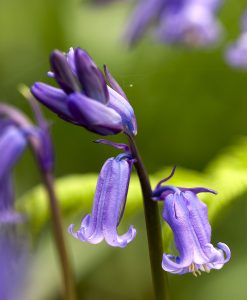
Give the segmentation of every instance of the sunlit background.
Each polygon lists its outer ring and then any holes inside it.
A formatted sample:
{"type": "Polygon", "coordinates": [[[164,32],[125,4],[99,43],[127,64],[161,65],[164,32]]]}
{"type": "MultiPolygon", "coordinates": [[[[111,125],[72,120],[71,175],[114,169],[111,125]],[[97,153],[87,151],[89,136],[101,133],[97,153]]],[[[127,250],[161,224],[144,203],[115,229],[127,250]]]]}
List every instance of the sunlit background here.
{"type": "MultiPolygon", "coordinates": [[[[209,163],[227,147],[235,143],[240,136],[247,136],[247,72],[232,69],[226,64],[223,58],[225,47],[239,35],[239,19],[243,10],[247,7],[247,1],[226,0],[221,10],[219,16],[225,27],[225,34],[222,43],[215,48],[204,50],[192,50],[159,44],[148,34],[135,48],[128,48],[122,38],[125,26],[133,8],[134,1],[123,0],[104,6],[93,6],[89,1],[67,0],[0,0],[0,100],[14,105],[31,115],[29,107],[17,90],[19,84],[23,83],[30,86],[36,81],[52,82],[46,75],[49,68],[49,53],[56,48],[66,52],[70,46],[79,46],[87,50],[99,66],[107,65],[128,96],[135,110],[138,122],[138,143],[148,170],[152,174],[167,166],[176,165],[181,167],[203,172],[209,163]]],[[[74,265],[80,264],[80,270],[77,274],[81,299],[92,300],[104,299],[135,300],[152,299],[152,288],[147,249],[145,227],[142,211],[126,219],[123,225],[134,224],[138,231],[137,239],[125,249],[113,249],[103,244],[95,246],[82,243],[68,236],[69,247],[76,247],[79,254],[73,257],[74,265]]],[[[207,299],[242,300],[246,299],[247,243],[246,239],[247,213],[247,197],[243,197],[221,212],[213,225],[213,242],[226,242],[232,250],[232,260],[220,271],[213,271],[198,278],[191,275],[179,276],[169,275],[172,299],[207,299]]],[[[83,129],[64,122],[44,108],[43,111],[52,124],[52,135],[56,152],[56,173],[58,177],[74,174],[97,173],[105,160],[117,152],[113,149],[93,144],[97,136],[83,129]]],[[[33,253],[32,274],[39,273],[28,277],[25,300],[40,300],[59,299],[60,279],[54,248],[50,240],[50,228],[48,223],[44,230],[37,235],[32,243],[33,253]]],[[[28,152],[18,165],[16,173],[16,184],[19,196],[30,188],[39,183],[39,175],[28,152]]],[[[83,201],[75,214],[81,217],[83,201]]],[[[67,216],[64,220],[65,228],[71,223],[67,216]]],[[[217,197],[210,197],[211,201],[217,201],[217,197]]],[[[114,140],[125,140],[118,137],[114,140]]]]}

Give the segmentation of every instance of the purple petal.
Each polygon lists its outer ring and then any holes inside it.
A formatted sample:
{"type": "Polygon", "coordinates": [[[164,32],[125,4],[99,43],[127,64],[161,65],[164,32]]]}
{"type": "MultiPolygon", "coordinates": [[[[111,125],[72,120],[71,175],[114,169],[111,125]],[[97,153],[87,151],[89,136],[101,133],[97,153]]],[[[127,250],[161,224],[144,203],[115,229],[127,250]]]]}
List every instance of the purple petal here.
{"type": "Polygon", "coordinates": [[[129,103],[128,101],[115,91],[109,87],[108,87],[110,98],[108,103],[107,106],[113,109],[121,116],[123,125],[125,129],[125,131],[130,132],[135,135],[137,134],[137,125],[135,115],[132,107],[129,103]]]}
{"type": "Polygon", "coordinates": [[[50,57],[50,61],[55,78],[58,83],[64,91],[68,94],[72,93],[76,91],[80,91],[80,88],[67,60],[67,59],[63,53],[57,50],[53,51],[50,57]]]}
{"type": "Polygon", "coordinates": [[[52,111],[58,115],[63,117],[69,119],[69,120],[73,118],[68,109],[68,96],[60,89],[55,88],[49,85],[39,82],[37,82],[32,86],[31,91],[35,98],[38,100],[52,111]]]}
{"type": "Polygon", "coordinates": [[[231,256],[231,252],[229,247],[224,243],[221,243],[221,242],[217,244],[218,248],[224,251],[225,255],[225,258],[223,263],[225,264],[226,263],[230,260],[231,256]]]}
{"type": "Polygon", "coordinates": [[[180,254],[180,267],[182,268],[190,265],[193,261],[193,255],[194,251],[193,246],[194,243],[192,234],[191,233],[191,227],[189,219],[189,214],[186,208],[183,197],[179,193],[170,194],[165,200],[164,205],[163,218],[170,226],[174,233],[174,237],[176,246],[180,254]]]}
{"type": "Polygon", "coordinates": [[[132,16],[127,29],[125,33],[125,40],[131,45],[135,44],[143,35],[147,28],[154,19],[158,17],[163,8],[167,1],[163,0],[144,0],[139,2],[140,3],[137,7],[132,16]]]}
{"type": "Polygon", "coordinates": [[[82,220],[80,228],[77,232],[73,232],[73,225],[69,226],[69,231],[73,236],[81,241],[85,241],[92,244],[96,244],[102,241],[104,237],[102,228],[103,208],[105,204],[107,193],[106,189],[108,188],[109,182],[110,171],[111,165],[113,158],[109,158],[103,166],[100,173],[97,184],[94,198],[93,207],[91,215],[86,215],[82,220]]]}
{"type": "Polygon", "coordinates": [[[126,160],[119,160],[118,157],[112,161],[111,171],[109,182],[115,180],[115,184],[114,184],[108,188],[107,192],[108,203],[104,207],[103,231],[106,242],[110,245],[116,247],[124,247],[133,240],[136,234],[136,230],[131,226],[126,234],[118,236],[117,227],[121,219],[125,205],[129,185],[131,169],[133,165],[126,160]]]}
{"type": "Polygon", "coordinates": [[[82,88],[86,95],[91,98],[103,103],[107,103],[109,96],[105,80],[103,75],[91,58],[85,51],[79,48],[76,48],[74,54],[75,63],[77,76],[82,86],[82,88]]]}
{"type": "Polygon", "coordinates": [[[113,90],[114,90],[124,98],[127,100],[128,100],[126,95],[120,86],[114,78],[109,71],[109,70],[105,64],[104,67],[104,71],[106,78],[110,85],[113,90]]]}
{"type": "Polygon", "coordinates": [[[74,48],[71,47],[66,55],[67,61],[74,75],[77,75],[76,71],[75,60],[75,52],[74,48]]]}
{"type": "Polygon", "coordinates": [[[73,116],[73,118],[79,125],[83,126],[92,131],[99,134],[104,135],[109,135],[118,133],[122,131],[123,129],[122,121],[120,115],[116,111],[111,108],[104,105],[97,101],[91,99],[79,93],[74,93],[69,96],[68,108],[70,112],[73,116]]]}
{"type": "Polygon", "coordinates": [[[172,260],[171,257],[174,257],[176,260],[176,257],[170,255],[166,255],[164,252],[162,260],[162,268],[166,271],[171,273],[178,274],[182,273],[184,269],[184,267],[181,267],[181,265],[172,260]]]}
{"type": "Polygon", "coordinates": [[[0,154],[1,152],[0,161],[0,181],[10,172],[23,152],[27,144],[27,140],[25,136],[22,131],[14,126],[10,126],[5,129],[5,131],[1,133],[0,140],[0,154]]]}
{"type": "Polygon", "coordinates": [[[1,129],[0,144],[0,154],[1,152],[0,161],[0,167],[1,165],[0,174],[0,223],[17,223],[22,221],[23,217],[14,211],[14,196],[11,175],[12,168],[20,157],[24,150],[27,144],[27,140],[21,130],[12,125],[5,127],[5,130],[1,129]]]}
{"type": "Polygon", "coordinates": [[[188,192],[183,192],[183,195],[186,200],[186,205],[189,212],[190,217],[190,221],[191,223],[197,239],[201,247],[202,247],[208,243],[210,243],[211,237],[211,227],[208,220],[208,210],[206,204],[205,204],[197,198],[195,194],[192,192],[186,191],[188,192]]]}
{"type": "Polygon", "coordinates": [[[244,32],[237,41],[237,42],[228,47],[227,51],[226,49],[225,57],[227,61],[231,66],[242,69],[247,69],[247,33],[244,32]]]}

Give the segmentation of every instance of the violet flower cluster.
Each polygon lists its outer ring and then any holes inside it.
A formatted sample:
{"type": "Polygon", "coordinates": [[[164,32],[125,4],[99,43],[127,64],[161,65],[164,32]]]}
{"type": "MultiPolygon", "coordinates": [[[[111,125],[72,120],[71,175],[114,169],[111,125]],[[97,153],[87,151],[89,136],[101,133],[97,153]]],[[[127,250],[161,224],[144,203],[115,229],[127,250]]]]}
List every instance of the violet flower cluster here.
{"type": "MultiPolygon", "coordinates": [[[[135,115],[133,109],[129,103],[125,94],[117,82],[112,76],[106,66],[104,68],[104,74],[99,70],[94,62],[87,52],[79,48],[74,49],[72,47],[66,55],[57,50],[52,53],[50,61],[52,70],[47,74],[54,78],[60,87],[59,89],[46,84],[38,82],[32,86],[31,91],[37,100],[54,112],[63,119],[73,124],[82,126],[91,131],[103,135],[111,135],[123,132],[130,135],[137,135],[137,127],[135,115]]],[[[117,228],[123,215],[129,184],[133,161],[127,145],[112,143],[101,139],[100,143],[109,144],[119,149],[124,150],[124,152],[115,158],[111,158],[106,161],[100,173],[95,194],[92,214],[83,218],[80,228],[77,232],[73,231],[74,224],[69,227],[69,232],[77,239],[94,244],[100,243],[103,239],[111,246],[124,248],[135,237],[136,231],[131,225],[128,232],[122,235],[118,235],[117,228]]]]}
{"type": "MultiPolygon", "coordinates": [[[[82,126],[93,132],[103,135],[116,134],[123,131],[131,140],[137,132],[137,127],[134,112],[128,101],[124,92],[105,67],[105,77],[86,52],[79,48],[71,49],[66,55],[56,50],[52,53],[51,58],[52,71],[48,75],[54,77],[60,88],[55,88],[43,83],[35,83],[31,89],[32,93],[38,100],[61,118],[74,124],[82,126]],[[106,81],[110,83],[111,87],[107,86],[106,81]]],[[[153,201],[159,200],[164,202],[163,218],[170,226],[173,231],[176,246],[180,256],[176,256],[164,254],[162,264],[163,270],[176,274],[192,273],[196,275],[202,271],[208,272],[212,269],[220,269],[230,258],[230,250],[226,244],[218,243],[216,249],[211,243],[211,229],[208,218],[206,205],[197,198],[197,194],[201,192],[209,192],[214,193],[214,191],[204,188],[179,188],[172,186],[161,186],[164,182],[173,176],[174,170],[171,175],[159,183],[153,191],[153,201]]],[[[97,140],[98,143],[110,145],[124,152],[115,157],[109,158],[104,164],[99,175],[95,193],[92,212],[83,218],[79,229],[74,232],[74,224],[70,225],[68,229],[69,233],[80,241],[97,244],[104,240],[111,246],[123,248],[135,238],[136,230],[131,225],[126,233],[119,235],[118,227],[123,215],[126,202],[132,167],[137,160],[130,142],[130,147],[124,144],[120,144],[105,140],[97,140]]],[[[212,6],[216,3],[208,1],[203,3],[212,6]]]]}
{"type": "Polygon", "coordinates": [[[159,41],[172,44],[180,44],[192,47],[197,47],[208,46],[217,42],[220,37],[222,32],[222,28],[216,16],[221,0],[140,0],[128,26],[125,36],[127,40],[131,45],[138,41],[152,24],[155,23],[157,27],[154,34],[159,41]]]}

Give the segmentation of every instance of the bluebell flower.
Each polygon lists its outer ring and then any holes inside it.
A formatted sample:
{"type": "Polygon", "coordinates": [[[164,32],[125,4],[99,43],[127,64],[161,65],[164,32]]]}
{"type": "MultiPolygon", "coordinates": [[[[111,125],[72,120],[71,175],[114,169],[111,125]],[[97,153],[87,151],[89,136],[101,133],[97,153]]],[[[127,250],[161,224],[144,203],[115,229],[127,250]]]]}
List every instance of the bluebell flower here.
{"type": "Polygon", "coordinates": [[[0,161],[0,223],[17,223],[24,220],[23,216],[14,211],[14,189],[12,185],[12,170],[28,144],[31,146],[33,152],[36,157],[42,172],[52,172],[54,162],[52,145],[49,133],[48,125],[43,118],[38,106],[34,103],[32,103],[37,122],[37,126],[33,125],[26,116],[12,106],[5,104],[0,104],[0,154],[1,152],[0,161]]]}
{"type": "Polygon", "coordinates": [[[170,5],[170,8],[167,8],[161,16],[160,24],[157,33],[158,40],[165,42],[182,44],[191,47],[202,47],[211,45],[219,39],[222,32],[222,28],[215,16],[215,11],[217,10],[219,2],[218,0],[192,0],[188,1],[182,1],[184,2],[178,10],[177,5],[170,5]]]}
{"type": "Polygon", "coordinates": [[[0,118],[6,122],[11,122],[11,124],[17,128],[20,132],[25,133],[26,138],[31,148],[39,163],[41,170],[45,172],[50,172],[53,170],[54,160],[54,155],[52,143],[49,130],[49,124],[45,120],[39,107],[37,103],[31,100],[30,99],[30,104],[33,110],[37,124],[35,125],[21,112],[17,109],[7,104],[1,103],[0,106],[0,118]]]}
{"type": "Polygon", "coordinates": [[[114,247],[124,247],[133,240],[136,234],[136,230],[130,225],[128,232],[122,235],[118,235],[117,228],[122,218],[125,206],[131,172],[133,161],[129,154],[122,153],[115,158],[108,159],[103,166],[98,179],[94,200],[92,212],[84,217],[81,223],[80,229],[76,232],[73,231],[74,226],[73,224],[69,226],[68,230],[73,236],[81,241],[87,242],[93,244],[97,244],[104,240],[110,245],[114,247]]]}
{"type": "Polygon", "coordinates": [[[133,43],[141,37],[149,25],[153,22],[157,22],[157,28],[155,34],[159,41],[167,43],[172,43],[181,44],[192,47],[198,47],[210,45],[218,40],[222,31],[221,25],[217,20],[215,16],[221,0],[141,0],[139,5],[136,10],[127,30],[126,36],[130,43],[133,43]]]}
{"type": "Polygon", "coordinates": [[[27,139],[24,132],[9,122],[4,121],[0,120],[0,178],[0,224],[7,223],[17,223],[22,221],[23,217],[15,211],[14,206],[14,195],[12,183],[12,169],[22,154],[27,144],[27,139]]]}
{"type": "Polygon", "coordinates": [[[228,63],[232,66],[236,68],[243,69],[247,69],[247,12],[245,12],[242,19],[242,27],[241,25],[242,32],[236,42],[230,45],[227,49],[225,54],[225,58],[228,63]]]}
{"type": "Polygon", "coordinates": [[[231,254],[229,247],[223,243],[218,243],[216,248],[211,244],[211,227],[208,220],[208,214],[207,207],[203,202],[198,199],[197,194],[203,192],[216,193],[212,190],[204,188],[179,188],[171,186],[162,186],[159,184],[154,191],[154,199],[164,201],[163,217],[172,229],[175,243],[179,256],[164,253],[162,263],[162,268],[166,271],[175,274],[193,273],[196,277],[201,271],[208,272],[212,269],[220,269],[229,261],[231,254]]]}
{"type": "Polygon", "coordinates": [[[61,118],[76,125],[82,126],[93,132],[103,135],[107,135],[116,134],[122,131],[137,134],[137,129],[136,120],[133,109],[129,103],[125,94],[111,74],[105,66],[105,76],[98,68],[90,56],[83,50],[79,48],[74,49],[72,47],[66,55],[57,50],[53,51],[50,59],[52,70],[48,75],[55,78],[60,88],[55,88],[49,85],[39,82],[35,83],[30,90],[38,100],[61,118]]]}

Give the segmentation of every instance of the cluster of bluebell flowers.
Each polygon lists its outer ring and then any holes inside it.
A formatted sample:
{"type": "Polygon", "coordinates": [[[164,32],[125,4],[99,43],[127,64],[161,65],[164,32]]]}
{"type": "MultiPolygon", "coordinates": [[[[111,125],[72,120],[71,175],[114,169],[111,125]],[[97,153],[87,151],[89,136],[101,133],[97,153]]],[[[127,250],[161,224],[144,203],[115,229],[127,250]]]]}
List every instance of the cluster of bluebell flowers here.
{"type": "Polygon", "coordinates": [[[34,97],[63,119],[76,125],[82,126],[93,132],[103,135],[110,135],[122,132],[130,132],[133,134],[137,134],[137,128],[135,116],[132,108],[127,99],[126,95],[116,81],[111,75],[106,66],[104,67],[105,75],[101,72],[86,51],[79,48],[74,49],[72,47],[66,55],[57,50],[52,53],[50,59],[52,70],[48,75],[54,77],[60,88],[56,88],[40,82],[35,83],[31,89],[34,97]]]}
{"type": "MultiPolygon", "coordinates": [[[[51,55],[51,71],[47,74],[54,78],[61,88],[56,88],[43,83],[35,83],[31,89],[34,96],[39,101],[63,119],[77,125],[82,126],[93,132],[103,135],[117,134],[123,131],[132,141],[137,132],[136,118],[133,110],[120,86],[105,66],[105,76],[97,67],[89,55],[81,48],[71,49],[66,55],[56,50],[51,55]]],[[[227,245],[219,242],[216,249],[211,243],[211,229],[208,218],[206,205],[197,198],[197,194],[201,192],[215,192],[205,188],[179,188],[172,186],[163,186],[161,185],[173,175],[174,171],[169,177],[159,183],[153,191],[151,201],[164,201],[164,207],[163,218],[170,226],[173,231],[176,246],[180,256],[176,256],[164,254],[162,264],[163,270],[176,274],[192,273],[196,275],[202,271],[208,272],[212,269],[220,269],[230,258],[230,251],[227,245]]],[[[104,164],[98,178],[92,212],[84,217],[78,230],[74,232],[74,224],[70,225],[68,229],[69,233],[79,240],[93,244],[97,244],[104,240],[111,246],[123,248],[135,238],[136,231],[132,225],[124,235],[119,235],[117,229],[123,215],[126,202],[132,167],[137,162],[138,158],[135,145],[130,143],[130,147],[124,144],[120,144],[105,140],[100,140],[96,142],[110,145],[124,151],[116,157],[109,158],[104,164]]]]}
{"type": "Polygon", "coordinates": [[[222,32],[222,28],[216,16],[221,0],[140,0],[138,5],[131,19],[125,37],[131,45],[141,38],[144,33],[152,23],[157,23],[157,29],[155,29],[155,35],[158,40],[162,42],[174,44],[180,44],[193,47],[198,47],[207,46],[215,43],[219,39],[222,32]]]}

